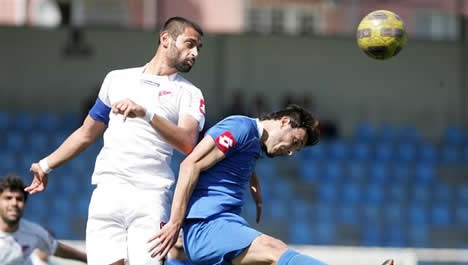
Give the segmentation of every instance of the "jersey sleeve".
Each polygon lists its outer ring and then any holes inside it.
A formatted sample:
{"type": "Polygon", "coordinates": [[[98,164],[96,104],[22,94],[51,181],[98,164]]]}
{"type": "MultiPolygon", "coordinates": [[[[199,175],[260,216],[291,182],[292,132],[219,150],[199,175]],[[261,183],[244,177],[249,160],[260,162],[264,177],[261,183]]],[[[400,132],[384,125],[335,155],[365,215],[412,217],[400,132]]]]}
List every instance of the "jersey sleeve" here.
{"type": "Polygon", "coordinates": [[[187,92],[183,94],[182,100],[180,105],[179,116],[188,114],[194,118],[198,121],[198,128],[200,132],[202,130],[205,122],[205,103],[204,98],[201,91],[194,87],[189,88],[191,89],[187,89],[187,92]]]}
{"type": "Polygon", "coordinates": [[[111,73],[109,73],[105,78],[102,85],[97,99],[94,105],[89,112],[89,114],[94,120],[104,122],[102,123],[108,124],[109,120],[109,114],[111,110],[111,103],[109,97],[109,89],[111,81],[111,73]]]}
{"type": "Polygon", "coordinates": [[[214,140],[219,150],[221,150],[225,155],[227,157],[232,153],[241,148],[248,140],[250,131],[248,127],[242,120],[234,118],[228,118],[218,123],[209,129],[205,134],[208,135],[214,140]]]}
{"type": "Polygon", "coordinates": [[[36,234],[38,237],[38,241],[37,248],[50,255],[54,255],[56,251],[58,243],[58,242],[48,231],[41,227],[41,226],[37,225],[34,229],[36,234]]]}

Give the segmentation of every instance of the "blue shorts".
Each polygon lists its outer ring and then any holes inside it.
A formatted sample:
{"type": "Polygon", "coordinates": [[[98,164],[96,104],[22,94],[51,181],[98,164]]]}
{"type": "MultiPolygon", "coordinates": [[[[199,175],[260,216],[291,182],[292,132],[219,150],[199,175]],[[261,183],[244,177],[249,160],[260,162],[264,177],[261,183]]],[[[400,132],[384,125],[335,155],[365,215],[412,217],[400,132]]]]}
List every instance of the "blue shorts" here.
{"type": "Polygon", "coordinates": [[[258,231],[250,227],[246,220],[236,214],[230,213],[223,213],[207,219],[186,219],[183,225],[183,234],[185,251],[190,260],[197,265],[230,265],[232,260],[241,254],[252,242],[255,238],[262,234],[258,231]]]}

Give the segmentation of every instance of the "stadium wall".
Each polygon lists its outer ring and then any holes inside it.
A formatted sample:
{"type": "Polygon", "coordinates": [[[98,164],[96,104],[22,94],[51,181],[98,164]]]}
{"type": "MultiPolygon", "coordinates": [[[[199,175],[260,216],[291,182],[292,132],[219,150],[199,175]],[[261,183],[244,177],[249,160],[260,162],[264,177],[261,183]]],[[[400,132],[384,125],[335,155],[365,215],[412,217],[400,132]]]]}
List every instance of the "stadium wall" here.
{"type": "MultiPolygon", "coordinates": [[[[372,60],[359,51],[353,38],[234,35],[217,35],[205,37],[201,58],[188,77],[203,90],[208,103],[207,110],[211,119],[217,119],[223,115],[223,111],[229,103],[233,91],[241,90],[248,102],[258,93],[262,93],[274,108],[278,107],[286,93],[298,95],[309,94],[314,96],[319,117],[336,120],[346,135],[357,121],[364,120],[376,123],[387,121],[397,123],[414,122],[429,136],[438,135],[446,124],[463,122],[466,116],[467,93],[462,90],[466,73],[461,73],[467,68],[460,57],[462,47],[456,42],[434,42],[411,40],[406,48],[397,57],[385,62],[372,60]]],[[[152,57],[157,43],[157,33],[148,31],[126,31],[110,29],[87,29],[82,36],[82,43],[91,48],[91,55],[67,54],[64,51],[72,35],[67,29],[49,30],[2,27],[0,31],[0,103],[3,110],[21,110],[32,111],[49,110],[62,112],[79,111],[85,98],[93,95],[107,72],[113,69],[142,65],[152,57]]]]}

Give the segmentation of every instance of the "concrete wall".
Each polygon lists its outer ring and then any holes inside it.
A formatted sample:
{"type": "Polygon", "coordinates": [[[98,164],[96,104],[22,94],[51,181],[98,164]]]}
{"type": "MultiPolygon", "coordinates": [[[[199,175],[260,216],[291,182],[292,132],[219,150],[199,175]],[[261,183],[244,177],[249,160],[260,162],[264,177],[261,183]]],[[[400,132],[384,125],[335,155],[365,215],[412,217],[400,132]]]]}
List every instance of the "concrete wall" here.
{"type": "MultiPolygon", "coordinates": [[[[300,95],[309,94],[315,97],[318,118],[336,119],[345,133],[350,133],[356,121],[367,120],[377,124],[388,120],[399,124],[412,122],[424,129],[427,136],[438,135],[444,126],[450,123],[461,123],[466,115],[466,93],[461,88],[464,84],[462,72],[466,69],[460,57],[461,48],[457,43],[445,42],[423,42],[410,39],[408,45],[398,56],[387,61],[378,61],[367,58],[356,46],[354,38],[295,37],[283,36],[218,35],[206,37],[197,65],[187,77],[203,89],[207,102],[207,110],[213,120],[219,118],[228,103],[234,90],[241,90],[248,101],[257,93],[262,93],[271,103],[272,108],[279,107],[286,93],[300,95]]],[[[106,73],[113,69],[144,65],[153,55],[157,41],[157,34],[152,32],[105,29],[86,29],[84,39],[92,48],[93,53],[86,57],[65,56],[63,52],[69,33],[66,29],[48,30],[17,28],[0,28],[0,109],[36,111],[42,110],[67,111],[79,111],[83,100],[99,86],[106,73]]]]}

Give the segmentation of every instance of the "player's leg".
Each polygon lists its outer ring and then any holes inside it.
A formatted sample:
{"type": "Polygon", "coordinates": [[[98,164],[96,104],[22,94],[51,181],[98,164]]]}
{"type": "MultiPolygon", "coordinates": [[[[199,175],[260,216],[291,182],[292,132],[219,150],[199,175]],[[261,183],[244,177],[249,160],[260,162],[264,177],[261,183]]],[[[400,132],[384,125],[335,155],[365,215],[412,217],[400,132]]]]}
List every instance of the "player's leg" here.
{"type": "Polygon", "coordinates": [[[118,194],[110,188],[102,187],[97,187],[93,192],[90,204],[86,232],[86,248],[88,264],[93,265],[124,265],[127,258],[127,248],[125,220],[124,221],[125,214],[121,208],[123,197],[120,193],[118,194]]]}
{"type": "Polygon", "coordinates": [[[162,264],[157,257],[152,258],[150,253],[148,251],[148,242],[149,238],[155,235],[160,229],[163,223],[168,220],[168,210],[170,207],[169,200],[169,194],[162,193],[158,191],[150,190],[136,190],[134,195],[130,196],[133,206],[132,214],[128,218],[129,225],[128,228],[128,235],[127,239],[128,243],[128,265],[155,265],[162,264]]]}

